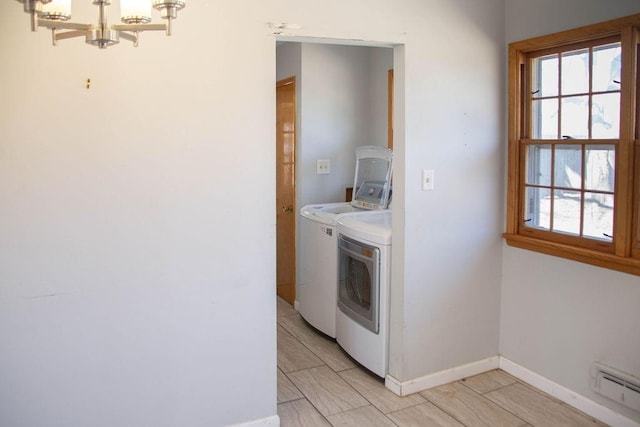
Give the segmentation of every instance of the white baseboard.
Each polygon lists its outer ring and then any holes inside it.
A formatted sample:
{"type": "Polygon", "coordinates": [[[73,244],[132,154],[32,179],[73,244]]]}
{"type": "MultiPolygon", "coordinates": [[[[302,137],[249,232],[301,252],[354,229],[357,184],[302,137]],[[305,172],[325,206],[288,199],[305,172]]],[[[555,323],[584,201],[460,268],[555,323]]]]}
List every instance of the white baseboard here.
{"type": "Polygon", "coordinates": [[[391,391],[395,394],[402,397],[403,396],[402,391],[402,383],[398,380],[390,375],[387,374],[385,378],[385,387],[391,391]]]}
{"type": "Polygon", "coordinates": [[[619,427],[640,427],[640,424],[604,406],[550,380],[515,363],[508,359],[501,356],[499,366],[502,370],[542,391],[575,408],[609,425],[619,427]]]}
{"type": "Polygon", "coordinates": [[[540,390],[606,424],[617,427],[640,427],[640,423],[630,419],[600,404],[523,367],[502,356],[494,356],[489,358],[407,381],[400,381],[390,375],[385,377],[385,387],[399,396],[405,396],[486,372],[496,369],[501,369],[522,381],[540,390]]]}
{"type": "Polygon", "coordinates": [[[227,427],[280,427],[280,420],[278,414],[270,417],[260,419],[248,422],[237,424],[232,425],[227,427]]]}
{"type": "Polygon", "coordinates": [[[406,396],[421,391],[456,381],[475,375],[499,368],[499,356],[493,356],[486,359],[438,372],[408,381],[402,382],[389,375],[385,377],[385,386],[394,393],[400,396],[406,396]]]}

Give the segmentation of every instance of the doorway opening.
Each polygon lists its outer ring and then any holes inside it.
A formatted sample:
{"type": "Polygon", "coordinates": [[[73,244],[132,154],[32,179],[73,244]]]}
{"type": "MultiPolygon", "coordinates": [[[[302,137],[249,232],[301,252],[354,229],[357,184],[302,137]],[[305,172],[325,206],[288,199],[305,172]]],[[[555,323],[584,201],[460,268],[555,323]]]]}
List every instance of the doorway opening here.
{"type": "MultiPolygon", "coordinates": [[[[293,188],[294,196],[287,199],[280,195],[280,188],[276,190],[276,216],[283,221],[277,224],[277,294],[295,307],[295,286],[300,272],[296,268],[299,257],[299,209],[308,204],[349,201],[354,178],[355,148],[364,145],[376,145],[394,148],[393,112],[396,82],[393,77],[397,47],[389,43],[366,43],[354,41],[303,39],[290,40],[279,39],[276,46],[277,85],[286,80],[292,82],[294,95],[295,133],[291,161],[286,172],[279,170],[285,166],[278,160],[278,187],[293,188]],[[286,179],[281,179],[288,171],[292,174],[286,179]]],[[[285,150],[277,147],[278,159],[285,150]]]]}

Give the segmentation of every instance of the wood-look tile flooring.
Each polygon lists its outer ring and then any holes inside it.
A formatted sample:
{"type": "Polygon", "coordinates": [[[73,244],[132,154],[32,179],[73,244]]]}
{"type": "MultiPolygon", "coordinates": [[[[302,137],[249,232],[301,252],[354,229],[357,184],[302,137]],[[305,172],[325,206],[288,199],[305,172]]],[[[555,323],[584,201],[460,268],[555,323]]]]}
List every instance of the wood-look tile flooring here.
{"type": "Polygon", "coordinates": [[[384,387],[383,381],[359,367],[334,341],[320,334],[310,327],[288,303],[278,297],[278,413],[282,427],[351,426],[357,427],[396,426],[467,426],[471,427],[480,426],[604,426],[600,422],[529,386],[500,370],[496,370],[401,398],[384,387]]]}

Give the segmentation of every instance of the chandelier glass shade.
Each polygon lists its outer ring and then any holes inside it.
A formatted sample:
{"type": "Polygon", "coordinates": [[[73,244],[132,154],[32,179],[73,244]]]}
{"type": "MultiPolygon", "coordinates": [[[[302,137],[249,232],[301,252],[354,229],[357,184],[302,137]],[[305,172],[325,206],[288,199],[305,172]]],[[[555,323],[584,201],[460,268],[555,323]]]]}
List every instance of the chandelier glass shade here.
{"type": "Polygon", "coordinates": [[[185,0],[120,0],[120,7],[122,24],[109,25],[107,21],[107,9],[112,0],[93,0],[93,4],[99,8],[98,24],[71,23],[71,14],[72,0],[16,0],[24,4],[24,11],[31,16],[31,30],[36,32],[39,26],[52,30],[52,41],[55,46],[59,40],[78,37],[85,37],[87,43],[102,49],[119,43],[120,38],[133,42],[134,46],[138,45],[139,33],[145,31],[165,31],[167,35],[171,35],[172,29],[172,21],[177,18],[177,12],[185,7],[185,0]],[[158,10],[165,23],[156,24],[152,23],[152,8],[158,10]]]}

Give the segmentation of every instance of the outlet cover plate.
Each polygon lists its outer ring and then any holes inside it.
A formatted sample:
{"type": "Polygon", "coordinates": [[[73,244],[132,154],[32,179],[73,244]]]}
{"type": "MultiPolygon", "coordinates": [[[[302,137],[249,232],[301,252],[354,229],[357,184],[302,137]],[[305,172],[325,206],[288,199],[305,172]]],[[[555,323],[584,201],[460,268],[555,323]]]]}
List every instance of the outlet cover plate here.
{"type": "Polygon", "coordinates": [[[330,174],[330,167],[331,169],[330,160],[328,159],[319,159],[321,160],[317,160],[317,174],[319,175],[330,174]]]}

